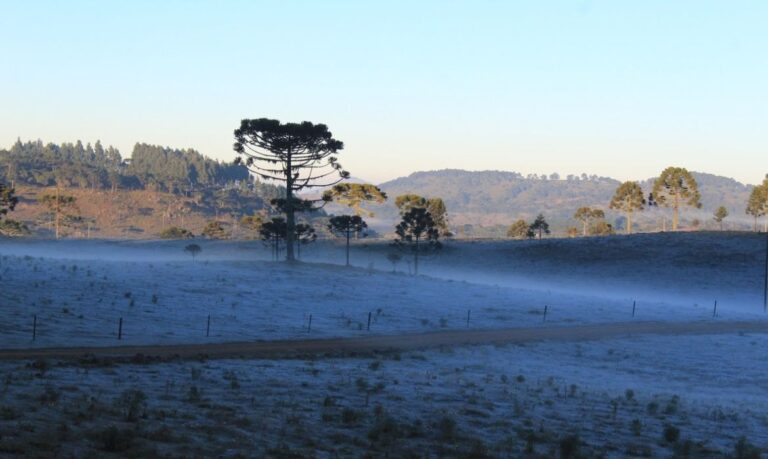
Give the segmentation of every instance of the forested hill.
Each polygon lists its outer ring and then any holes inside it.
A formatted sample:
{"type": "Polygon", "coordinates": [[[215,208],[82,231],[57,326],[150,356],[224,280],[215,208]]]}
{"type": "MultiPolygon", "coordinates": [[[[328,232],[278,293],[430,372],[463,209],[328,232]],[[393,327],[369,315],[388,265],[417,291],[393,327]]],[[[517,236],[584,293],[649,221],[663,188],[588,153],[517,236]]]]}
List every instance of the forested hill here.
{"type": "Polygon", "coordinates": [[[179,192],[210,187],[218,187],[228,184],[248,181],[249,176],[245,168],[212,160],[191,149],[175,149],[141,143],[135,145],[130,158],[123,159],[119,151],[111,146],[105,147],[97,140],[93,145],[80,142],[56,144],[37,141],[24,142],[18,141],[8,150],[0,150],[0,176],[9,182],[33,186],[50,186],[57,182],[65,186],[95,189],[154,189],[170,192],[179,192]]]}
{"type": "MultiPolygon", "coordinates": [[[[556,174],[548,176],[531,175],[525,176],[516,172],[494,171],[471,171],[449,169],[444,170],[417,172],[379,185],[391,197],[406,193],[414,193],[429,197],[443,197],[453,225],[507,225],[518,218],[530,219],[542,211],[558,229],[574,223],[572,217],[575,210],[583,205],[605,209],[611,222],[619,213],[608,212],[608,205],[613,194],[620,182],[611,178],[585,175],[561,177],[556,174]]],[[[702,210],[685,211],[684,217],[711,220],[712,211],[720,205],[725,205],[734,219],[748,221],[744,211],[751,187],[740,183],[732,179],[708,174],[694,173],[702,196],[702,210]]],[[[640,182],[646,195],[651,191],[653,178],[640,182]]],[[[391,217],[395,207],[389,206],[379,214],[383,217],[391,217]]]]}

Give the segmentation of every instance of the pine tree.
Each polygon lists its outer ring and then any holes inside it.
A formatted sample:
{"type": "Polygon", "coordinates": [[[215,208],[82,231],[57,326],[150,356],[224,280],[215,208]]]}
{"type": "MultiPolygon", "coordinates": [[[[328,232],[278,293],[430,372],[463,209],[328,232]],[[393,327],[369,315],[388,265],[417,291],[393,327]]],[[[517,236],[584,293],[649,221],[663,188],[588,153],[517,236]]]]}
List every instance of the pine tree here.
{"type": "Polygon", "coordinates": [[[333,233],[346,238],[346,266],[350,266],[350,239],[353,234],[357,236],[359,234],[367,228],[367,224],[361,217],[356,215],[353,216],[345,215],[333,216],[329,219],[328,229],[333,233]]]}
{"type": "Polygon", "coordinates": [[[538,233],[538,239],[541,240],[543,234],[550,234],[549,225],[546,221],[543,214],[539,214],[529,228],[534,234],[538,233]]]}
{"type": "Polygon", "coordinates": [[[696,181],[691,173],[687,169],[676,167],[667,167],[656,180],[653,187],[653,195],[658,204],[673,208],[673,226],[672,230],[676,231],[678,227],[680,207],[685,205],[697,208],[701,208],[700,197],[696,181]]]}
{"type": "Polygon", "coordinates": [[[590,227],[590,223],[594,220],[604,219],[605,215],[603,211],[599,209],[595,209],[588,207],[581,207],[575,212],[574,217],[578,221],[582,222],[583,227],[582,236],[588,236],[588,228],[590,227]]]}
{"type": "Polygon", "coordinates": [[[610,209],[618,210],[624,212],[627,218],[626,233],[632,235],[632,219],[634,212],[643,210],[646,203],[642,189],[637,182],[628,181],[621,184],[617,189],[609,205],[610,209]]]}
{"type": "Polygon", "coordinates": [[[285,183],[285,203],[287,252],[285,257],[289,261],[295,261],[293,242],[295,238],[296,220],[294,205],[295,194],[306,189],[331,186],[349,177],[349,173],[343,170],[335,155],[343,149],[343,143],[333,138],[332,134],[324,124],[314,124],[309,122],[284,124],[277,120],[263,118],[242,120],[240,127],[234,131],[235,140],[234,149],[238,155],[236,162],[244,165],[261,178],[285,183]]]}
{"type": "Polygon", "coordinates": [[[406,194],[395,197],[395,205],[399,211],[402,217],[411,210],[415,208],[423,208],[430,214],[438,230],[441,237],[448,237],[453,236],[448,227],[448,220],[447,209],[442,198],[432,198],[428,199],[419,195],[413,194],[406,194]]]}
{"type": "Polygon", "coordinates": [[[387,200],[387,195],[377,186],[370,184],[346,183],[340,183],[325,191],[322,198],[326,201],[335,201],[354,209],[356,217],[365,214],[369,217],[373,217],[375,213],[362,208],[363,204],[368,202],[382,204],[387,200]]]}
{"type": "MultiPolygon", "coordinates": [[[[753,188],[747,203],[746,213],[754,217],[754,231],[757,232],[757,220],[759,217],[768,215],[768,173],[761,185],[756,186],[753,188]]],[[[768,218],[765,219],[765,231],[768,232],[768,218]]]]}
{"type": "Polygon", "coordinates": [[[409,210],[403,215],[402,220],[396,227],[396,231],[397,237],[394,242],[395,246],[412,253],[414,257],[414,275],[418,274],[419,259],[420,255],[434,252],[442,248],[439,238],[439,232],[431,215],[424,207],[414,207],[409,210]]]}
{"type": "Polygon", "coordinates": [[[719,223],[721,232],[723,229],[723,221],[729,214],[725,206],[721,206],[716,209],[716,210],[713,217],[715,221],[719,223]]]}

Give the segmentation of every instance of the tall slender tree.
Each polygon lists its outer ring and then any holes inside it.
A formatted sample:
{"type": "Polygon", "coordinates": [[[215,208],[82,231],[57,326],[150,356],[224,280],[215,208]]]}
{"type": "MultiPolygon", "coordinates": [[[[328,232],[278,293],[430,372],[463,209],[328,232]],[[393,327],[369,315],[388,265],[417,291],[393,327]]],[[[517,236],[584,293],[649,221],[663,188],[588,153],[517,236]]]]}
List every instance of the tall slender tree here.
{"type": "Polygon", "coordinates": [[[439,232],[431,215],[424,207],[414,207],[404,214],[401,222],[397,225],[396,230],[397,237],[394,242],[395,246],[411,252],[414,257],[414,275],[418,274],[419,259],[421,255],[439,250],[442,246],[439,240],[439,232]]]}
{"type": "MultiPolygon", "coordinates": [[[[760,216],[765,216],[768,210],[768,189],[766,189],[765,182],[764,183],[753,188],[747,203],[746,213],[754,217],[754,223],[753,230],[757,233],[757,221],[760,216]]],[[[766,219],[766,225],[768,225],[768,219],[766,219]]]]}
{"type": "Polygon", "coordinates": [[[642,189],[638,183],[633,181],[626,181],[618,187],[609,205],[610,209],[621,211],[625,213],[627,218],[626,233],[632,235],[632,220],[633,214],[637,211],[642,211],[646,202],[642,189]]]}
{"type": "Polygon", "coordinates": [[[533,232],[538,234],[538,239],[541,241],[543,234],[550,234],[549,224],[547,223],[543,214],[539,214],[531,225],[529,229],[533,232]]]}
{"type": "Polygon", "coordinates": [[[61,227],[68,227],[75,223],[80,219],[79,215],[80,211],[76,203],[76,197],[62,194],[60,188],[57,184],[54,194],[44,194],[38,198],[39,202],[47,206],[52,215],[55,235],[55,239],[59,239],[63,233],[61,227]]]}
{"type": "Polygon", "coordinates": [[[696,180],[693,176],[687,169],[678,167],[667,167],[656,180],[653,187],[653,194],[657,202],[663,206],[673,208],[673,215],[672,230],[677,231],[679,222],[679,211],[682,206],[689,206],[697,208],[701,207],[700,199],[701,199],[696,180]]]}
{"type": "Polygon", "coordinates": [[[605,217],[604,211],[600,209],[595,209],[588,207],[581,207],[574,213],[574,218],[582,223],[583,227],[582,234],[583,236],[587,236],[589,227],[593,220],[597,220],[604,219],[605,217]]]}
{"type": "Polygon", "coordinates": [[[726,207],[722,206],[719,206],[714,213],[713,218],[717,223],[719,223],[721,232],[723,229],[723,221],[729,214],[726,207]]]}
{"type": "Polygon", "coordinates": [[[367,228],[367,223],[359,216],[341,215],[339,216],[332,216],[329,220],[328,229],[334,234],[342,236],[346,238],[346,266],[350,266],[350,240],[352,235],[358,235],[367,228]]]}
{"type": "Polygon", "coordinates": [[[251,172],[264,179],[280,181],[285,184],[286,246],[286,260],[295,261],[293,244],[295,239],[296,219],[294,205],[296,193],[306,189],[331,186],[350,176],[342,167],[334,156],[343,149],[343,143],[334,138],[326,125],[308,122],[296,123],[283,123],[273,119],[243,119],[239,128],[234,131],[235,142],[234,149],[238,155],[236,162],[245,165],[251,172]]]}

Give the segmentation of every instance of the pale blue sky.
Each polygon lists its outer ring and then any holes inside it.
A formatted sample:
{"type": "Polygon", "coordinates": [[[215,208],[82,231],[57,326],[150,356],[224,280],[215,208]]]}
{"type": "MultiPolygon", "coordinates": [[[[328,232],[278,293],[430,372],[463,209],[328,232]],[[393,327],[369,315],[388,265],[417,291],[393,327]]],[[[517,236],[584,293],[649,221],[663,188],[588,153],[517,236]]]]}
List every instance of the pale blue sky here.
{"type": "Polygon", "coordinates": [[[287,121],[325,122],[346,146],[340,161],[355,176],[378,182],[417,170],[445,168],[517,170],[523,173],[592,173],[624,179],[646,179],[670,164],[730,176],[749,183],[758,183],[768,170],[768,1],[338,1],[0,1],[0,146],[9,147],[17,137],[57,142],[81,139],[116,145],[126,157],[136,141],[195,148],[214,158],[232,160],[232,133],[241,118],[272,117],[287,121]]]}

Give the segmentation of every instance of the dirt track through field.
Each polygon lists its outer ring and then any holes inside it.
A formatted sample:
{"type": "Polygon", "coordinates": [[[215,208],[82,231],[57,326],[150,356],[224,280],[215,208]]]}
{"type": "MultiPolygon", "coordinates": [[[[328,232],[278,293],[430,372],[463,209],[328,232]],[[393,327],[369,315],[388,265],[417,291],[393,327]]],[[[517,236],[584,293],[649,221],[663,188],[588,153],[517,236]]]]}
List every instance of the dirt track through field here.
{"type": "Polygon", "coordinates": [[[550,327],[494,329],[490,330],[462,330],[394,335],[381,335],[346,338],[263,341],[166,345],[141,345],[98,347],[74,347],[0,350],[0,360],[51,359],[79,359],[89,356],[101,358],[134,358],[138,355],[163,359],[179,358],[183,359],[200,358],[259,358],[272,359],[327,355],[332,356],[363,354],[377,352],[415,350],[444,346],[520,343],[542,341],[568,341],[595,340],[630,337],[634,335],[681,335],[743,333],[768,333],[768,321],[734,322],[711,322],[662,323],[658,322],[630,322],[550,327]]]}

